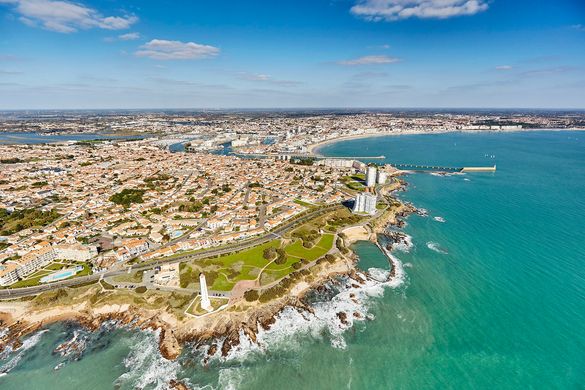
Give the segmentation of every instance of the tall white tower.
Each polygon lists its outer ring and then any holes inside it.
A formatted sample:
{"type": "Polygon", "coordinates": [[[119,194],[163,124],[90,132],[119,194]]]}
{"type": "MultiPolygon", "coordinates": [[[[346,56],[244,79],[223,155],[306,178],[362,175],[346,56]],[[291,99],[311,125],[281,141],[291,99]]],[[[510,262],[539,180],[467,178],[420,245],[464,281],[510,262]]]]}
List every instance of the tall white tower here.
{"type": "Polygon", "coordinates": [[[366,183],[367,187],[372,187],[376,185],[376,175],[377,171],[376,167],[372,166],[367,167],[366,178],[366,183]]]}
{"type": "Polygon", "coordinates": [[[209,299],[206,282],[205,275],[202,273],[200,273],[200,282],[201,306],[204,310],[208,311],[212,311],[212,307],[209,299]]]}
{"type": "Polygon", "coordinates": [[[378,171],[377,179],[377,183],[382,185],[386,183],[387,179],[387,173],[381,170],[378,171]]]}

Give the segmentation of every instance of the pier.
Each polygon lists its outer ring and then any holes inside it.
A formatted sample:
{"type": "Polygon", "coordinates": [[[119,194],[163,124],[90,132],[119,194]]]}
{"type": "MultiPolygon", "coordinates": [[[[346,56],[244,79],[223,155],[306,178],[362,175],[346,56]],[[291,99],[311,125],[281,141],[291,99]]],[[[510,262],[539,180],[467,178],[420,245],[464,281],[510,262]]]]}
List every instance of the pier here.
{"type": "MultiPolygon", "coordinates": [[[[232,152],[229,154],[244,158],[258,158],[262,159],[266,158],[270,158],[287,161],[293,159],[309,159],[320,160],[325,159],[348,160],[382,160],[386,158],[384,155],[376,156],[325,156],[308,153],[248,153],[232,152]]],[[[430,165],[412,164],[396,164],[390,163],[390,165],[400,170],[404,170],[418,172],[437,172],[452,173],[475,172],[496,172],[496,165],[492,166],[462,167],[451,167],[430,165]]]]}
{"type": "Polygon", "coordinates": [[[496,165],[489,167],[451,167],[428,165],[404,164],[389,164],[397,169],[404,170],[420,172],[450,172],[454,173],[463,172],[496,172],[496,165]]]}

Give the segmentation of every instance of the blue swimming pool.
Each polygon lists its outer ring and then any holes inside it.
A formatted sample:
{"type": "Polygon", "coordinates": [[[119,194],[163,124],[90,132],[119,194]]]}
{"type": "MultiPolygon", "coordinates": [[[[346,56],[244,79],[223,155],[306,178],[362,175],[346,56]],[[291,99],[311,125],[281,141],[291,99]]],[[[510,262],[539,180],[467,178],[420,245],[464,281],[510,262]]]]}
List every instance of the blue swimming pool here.
{"type": "Polygon", "coordinates": [[[65,279],[75,275],[76,274],[84,268],[81,266],[76,266],[76,267],[58,271],[48,275],[40,279],[40,283],[48,283],[56,281],[65,279]]]}

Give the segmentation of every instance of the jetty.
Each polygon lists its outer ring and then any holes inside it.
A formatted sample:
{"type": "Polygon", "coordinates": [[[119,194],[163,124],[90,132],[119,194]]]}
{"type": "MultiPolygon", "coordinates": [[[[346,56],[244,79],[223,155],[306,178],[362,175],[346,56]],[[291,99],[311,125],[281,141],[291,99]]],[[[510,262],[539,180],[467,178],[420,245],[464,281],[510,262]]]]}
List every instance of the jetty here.
{"type": "Polygon", "coordinates": [[[470,167],[452,167],[440,166],[428,165],[406,164],[391,164],[390,165],[400,170],[405,170],[419,172],[450,172],[454,173],[463,172],[496,172],[496,165],[483,167],[482,166],[470,167]]]}

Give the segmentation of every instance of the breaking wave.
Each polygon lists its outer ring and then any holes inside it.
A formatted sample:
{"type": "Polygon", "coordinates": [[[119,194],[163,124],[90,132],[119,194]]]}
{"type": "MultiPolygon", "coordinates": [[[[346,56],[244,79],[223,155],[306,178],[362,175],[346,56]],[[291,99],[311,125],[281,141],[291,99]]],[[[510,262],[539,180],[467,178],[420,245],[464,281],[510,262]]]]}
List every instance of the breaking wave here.
{"type": "MultiPolygon", "coordinates": [[[[275,318],[275,322],[269,329],[265,330],[260,327],[254,344],[241,330],[239,345],[233,347],[225,358],[220,357],[220,351],[210,358],[236,362],[242,361],[266,352],[283,351],[288,352],[299,351],[307,337],[317,340],[327,340],[333,348],[345,349],[347,345],[344,336],[345,331],[358,324],[375,318],[368,310],[374,302],[371,298],[383,296],[386,288],[399,288],[405,281],[406,276],[400,261],[388,251],[383,249],[390,259],[393,265],[393,271],[371,268],[368,274],[359,272],[355,278],[342,277],[325,285],[326,292],[317,293],[315,302],[310,303],[311,310],[300,309],[295,307],[285,307],[275,318]]],[[[230,377],[229,383],[237,388],[238,378],[237,372],[230,370],[223,374],[223,385],[227,385],[226,380],[230,377]]]]}
{"type": "Polygon", "coordinates": [[[164,358],[160,353],[158,347],[158,343],[159,331],[143,331],[135,334],[131,341],[131,349],[129,355],[124,359],[123,363],[127,371],[116,380],[115,385],[124,388],[129,388],[142,389],[146,387],[159,390],[168,389],[170,380],[176,379],[177,372],[180,370],[180,364],[176,361],[170,361],[164,358]]]}
{"type": "Polygon", "coordinates": [[[441,248],[439,244],[435,242],[427,242],[427,247],[432,250],[438,253],[443,254],[448,254],[448,251],[442,248],[441,248]]]}
{"type": "Polygon", "coordinates": [[[15,349],[11,346],[6,347],[6,348],[0,355],[0,360],[9,359],[4,365],[0,367],[0,374],[6,375],[9,372],[18,364],[23,357],[27,350],[29,350],[39,343],[41,339],[43,334],[49,330],[43,330],[34,334],[25,340],[20,347],[15,349]],[[15,353],[15,355],[10,358],[11,353],[15,353]]]}

